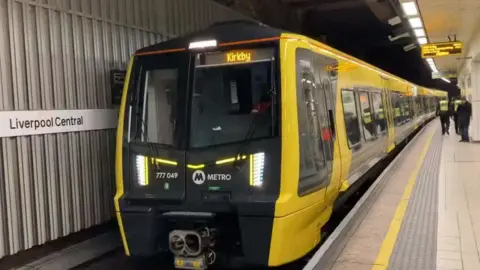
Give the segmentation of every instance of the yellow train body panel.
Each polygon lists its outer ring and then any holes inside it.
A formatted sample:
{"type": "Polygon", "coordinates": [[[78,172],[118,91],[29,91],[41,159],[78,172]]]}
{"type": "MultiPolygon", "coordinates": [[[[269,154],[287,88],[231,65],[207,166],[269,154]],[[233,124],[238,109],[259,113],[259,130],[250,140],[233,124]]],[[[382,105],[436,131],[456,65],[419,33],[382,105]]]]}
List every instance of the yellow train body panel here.
{"type": "MultiPolygon", "coordinates": [[[[158,251],[156,230],[179,213],[185,218],[200,213],[195,222],[205,214],[212,214],[204,224],[214,223],[216,215],[230,215],[229,221],[235,219],[236,224],[228,224],[227,229],[238,225],[240,231],[235,243],[242,242],[242,252],[249,263],[273,266],[283,265],[302,257],[320,243],[322,235],[321,230],[331,217],[335,203],[360,187],[366,173],[384,159],[401,142],[433,117],[437,100],[448,95],[444,92],[418,86],[319,42],[301,35],[270,30],[263,26],[231,28],[226,31],[225,25],[222,31],[212,30],[210,35],[219,39],[217,46],[205,52],[188,49],[193,45],[183,37],[176,39],[174,43],[163,43],[139,50],[130,62],[127,72],[120,110],[116,143],[116,180],[115,209],[125,253],[129,256],[151,255],[158,251]],[[136,120],[137,115],[147,114],[149,110],[133,107],[135,102],[140,103],[141,83],[144,67],[158,63],[176,64],[185,61],[184,73],[176,84],[184,87],[186,97],[196,91],[191,66],[202,66],[202,70],[218,68],[205,60],[210,55],[217,55],[214,61],[224,61],[221,54],[234,53],[242,62],[233,63],[239,66],[266,52],[269,47],[276,49],[268,58],[257,63],[270,63],[273,79],[278,79],[278,136],[248,143],[249,152],[238,148],[235,144],[190,150],[191,139],[186,138],[177,148],[138,143],[132,137],[136,128],[143,132],[151,123],[136,120]],[[302,138],[306,133],[322,142],[323,167],[316,171],[314,177],[320,177],[318,171],[326,172],[325,183],[300,192],[302,181],[302,138]],[[310,116],[307,108],[305,114],[318,122],[311,131],[302,128],[312,123],[300,123],[301,95],[305,83],[317,94],[314,104],[321,102],[310,116]],[[207,180],[217,180],[215,174],[235,176],[237,182],[223,193],[221,184],[210,184],[206,190],[207,180]],[[278,162],[269,164],[270,173],[260,180],[258,167],[273,161],[278,162]],[[216,205],[203,201],[228,192],[222,199],[229,202],[216,205]],[[229,32],[242,33],[256,38],[234,39],[222,36],[229,32]],[[170,171],[164,174],[181,178],[176,182],[162,179],[158,168],[170,171]],[[184,186],[177,186],[177,197],[168,193],[171,186],[184,182],[184,186]],[[271,182],[264,189],[256,187],[254,183],[259,180],[271,182]],[[231,165],[238,162],[244,162],[235,171],[231,165]],[[257,31],[266,31],[267,36],[251,33],[257,31]],[[156,160],[169,161],[158,165],[156,160]],[[169,196],[169,201],[158,195],[169,196]],[[307,61],[301,57],[313,57],[307,61]],[[314,76],[310,80],[305,74],[314,76]]],[[[154,104],[152,100],[163,98],[152,94],[148,99],[145,93],[143,103],[154,104]]],[[[217,66],[230,68],[229,75],[237,71],[231,63],[222,63],[217,66]]],[[[193,111],[192,102],[183,104],[187,112],[193,111]]],[[[169,121],[162,122],[158,132],[167,129],[169,121]]],[[[197,131],[185,123],[184,132],[197,131]]],[[[168,78],[173,73],[161,75],[168,78]]],[[[213,79],[204,79],[208,82],[217,81],[213,79]]],[[[235,58],[225,58],[227,62],[235,58]]],[[[197,99],[203,96],[198,92],[197,99]]],[[[243,79],[249,76],[243,73],[243,79]]],[[[221,130],[220,126],[212,129],[221,130]]]]}

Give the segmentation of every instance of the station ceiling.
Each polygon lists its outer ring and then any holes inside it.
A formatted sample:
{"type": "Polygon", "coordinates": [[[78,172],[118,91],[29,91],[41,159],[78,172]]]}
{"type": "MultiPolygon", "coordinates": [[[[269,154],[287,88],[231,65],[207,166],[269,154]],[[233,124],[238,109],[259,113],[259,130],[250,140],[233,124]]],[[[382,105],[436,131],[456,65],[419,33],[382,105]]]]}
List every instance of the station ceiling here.
{"type": "MultiPolygon", "coordinates": [[[[456,81],[451,82],[455,84],[448,84],[440,80],[433,80],[430,68],[421,57],[420,48],[408,22],[404,15],[398,0],[215,0],[215,1],[253,17],[269,25],[291,31],[302,33],[325,43],[405,79],[424,86],[437,88],[457,92],[456,81]],[[409,45],[414,48],[403,49],[409,45]],[[399,35],[404,37],[396,39],[399,35]]],[[[424,3],[425,9],[429,10],[428,2],[455,1],[463,0],[416,0],[424,3]]],[[[464,0],[462,1],[480,2],[480,0],[464,0]]],[[[430,18],[435,18],[434,12],[432,12],[430,18]]],[[[435,23],[426,27],[435,27],[435,23]]],[[[439,39],[443,35],[439,33],[439,39]]]]}
{"type": "Polygon", "coordinates": [[[474,34],[479,31],[478,26],[480,22],[480,0],[417,0],[418,7],[422,16],[429,42],[444,42],[449,41],[449,36],[452,40],[456,39],[464,44],[463,55],[459,55],[435,58],[435,60],[438,70],[448,71],[449,70],[457,72],[466,57],[472,57],[464,53],[468,51],[468,47],[474,37],[474,34]]]}

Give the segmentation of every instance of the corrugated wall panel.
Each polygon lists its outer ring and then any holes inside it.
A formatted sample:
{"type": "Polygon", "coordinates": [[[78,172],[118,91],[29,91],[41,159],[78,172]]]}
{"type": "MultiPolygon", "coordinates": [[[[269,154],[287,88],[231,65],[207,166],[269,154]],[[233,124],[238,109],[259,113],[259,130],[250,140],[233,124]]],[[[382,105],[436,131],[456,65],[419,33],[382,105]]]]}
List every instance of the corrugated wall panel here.
{"type": "MultiPolygon", "coordinates": [[[[46,110],[103,109],[112,108],[109,73],[111,69],[124,69],[131,55],[136,49],[202,28],[216,21],[244,17],[208,0],[0,0],[0,111],[25,110],[46,110]]],[[[6,138],[0,138],[0,258],[111,219],[113,211],[115,130],[100,130],[6,138]]]]}

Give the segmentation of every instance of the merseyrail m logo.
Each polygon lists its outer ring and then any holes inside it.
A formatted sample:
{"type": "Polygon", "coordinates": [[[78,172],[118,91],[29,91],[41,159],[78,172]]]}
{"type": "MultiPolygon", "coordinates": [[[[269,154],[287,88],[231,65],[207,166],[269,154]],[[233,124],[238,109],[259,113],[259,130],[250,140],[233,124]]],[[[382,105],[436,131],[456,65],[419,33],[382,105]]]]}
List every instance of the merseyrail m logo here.
{"type": "Polygon", "coordinates": [[[200,170],[196,170],[192,175],[193,182],[198,185],[200,185],[204,183],[206,179],[206,177],[204,172],[200,170]]]}

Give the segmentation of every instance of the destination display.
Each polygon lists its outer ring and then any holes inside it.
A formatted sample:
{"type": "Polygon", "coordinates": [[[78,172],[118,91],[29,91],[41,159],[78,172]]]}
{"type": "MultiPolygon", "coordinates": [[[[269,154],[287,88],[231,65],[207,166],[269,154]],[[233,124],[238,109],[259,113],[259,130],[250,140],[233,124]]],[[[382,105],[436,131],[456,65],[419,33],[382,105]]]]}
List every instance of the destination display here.
{"type": "Polygon", "coordinates": [[[206,66],[223,65],[242,64],[251,63],[249,62],[269,61],[274,58],[274,50],[270,48],[265,49],[253,49],[235,50],[223,52],[210,53],[200,54],[197,58],[197,67],[206,66]]]}
{"type": "Polygon", "coordinates": [[[425,58],[430,58],[446,56],[453,55],[461,54],[462,52],[463,46],[462,42],[445,42],[443,43],[433,43],[422,45],[421,48],[422,57],[425,58]]]}

